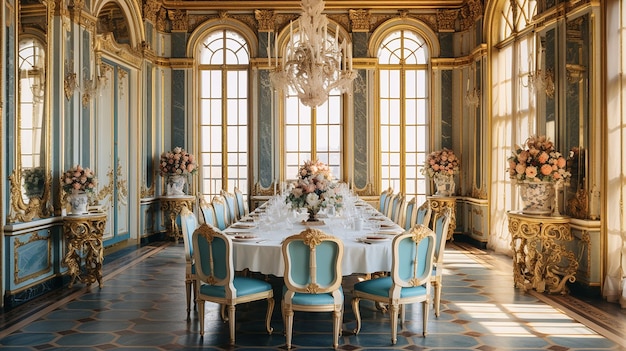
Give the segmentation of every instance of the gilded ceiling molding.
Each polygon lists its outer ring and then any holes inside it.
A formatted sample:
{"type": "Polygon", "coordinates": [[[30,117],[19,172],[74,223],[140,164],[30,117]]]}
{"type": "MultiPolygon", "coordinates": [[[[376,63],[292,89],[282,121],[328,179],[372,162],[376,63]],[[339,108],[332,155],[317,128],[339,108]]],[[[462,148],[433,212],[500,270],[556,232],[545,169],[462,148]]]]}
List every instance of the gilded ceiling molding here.
{"type": "Polygon", "coordinates": [[[259,31],[258,30],[258,23],[254,16],[255,15],[231,15],[227,18],[231,18],[239,21],[246,24],[246,25],[255,32],[259,31]]]}
{"type": "Polygon", "coordinates": [[[155,26],[157,30],[162,32],[166,32],[168,23],[167,20],[167,10],[163,8],[161,8],[157,14],[157,19],[155,25],[155,26]]]}
{"type": "Polygon", "coordinates": [[[114,56],[138,69],[140,68],[143,62],[143,58],[141,48],[136,50],[125,44],[120,44],[116,42],[111,32],[97,36],[94,50],[97,52],[103,51],[114,56]]]}
{"type": "Polygon", "coordinates": [[[459,10],[443,10],[437,12],[437,16],[438,32],[454,32],[456,25],[456,21],[459,16],[459,10]]]}
{"type": "Polygon", "coordinates": [[[186,12],[177,9],[175,10],[168,10],[167,13],[172,25],[172,31],[182,31],[187,32],[188,28],[187,16],[186,12]]]}
{"type": "Polygon", "coordinates": [[[289,25],[290,22],[298,20],[299,16],[300,15],[294,14],[279,14],[275,15],[275,30],[278,32],[289,25]]]}
{"type": "Polygon", "coordinates": [[[143,15],[144,19],[149,21],[153,24],[157,24],[157,15],[161,9],[162,5],[159,1],[155,0],[146,0],[143,7],[143,15]]]}
{"type": "Polygon", "coordinates": [[[475,26],[477,21],[483,14],[483,8],[481,2],[478,0],[468,0],[465,5],[461,8],[460,15],[460,22],[461,30],[467,30],[475,26]]]}
{"type": "Polygon", "coordinates": [[[352,32],[370,32],[370,20],[371,18],[369,10],[360,9],[358,10],[349,10],[349,17],[351,21],[352,32]]]}
{"type": "Polygon", "coordinates": [[[275,26],[274,20],[275,18],[274,12],[270,10],[255,10],[255,18],[258,24],[259,32],[274,32],[275,26]]]}

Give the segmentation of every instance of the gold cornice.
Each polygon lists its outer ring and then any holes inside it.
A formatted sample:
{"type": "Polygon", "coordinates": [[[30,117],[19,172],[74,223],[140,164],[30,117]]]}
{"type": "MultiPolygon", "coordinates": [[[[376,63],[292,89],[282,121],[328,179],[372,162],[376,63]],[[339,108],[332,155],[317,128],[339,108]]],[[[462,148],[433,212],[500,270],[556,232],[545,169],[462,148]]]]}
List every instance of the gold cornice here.
{"type": "Polygon", "coordinates": [[[94,49],[95,53],[104,52],[126,63],[131,65],[135,68],[140,68],[143,60],[142,50],[136,50],[125,44],[121,45],[116,42],[111,33],[107,33],[96,37],[96,43],[94,49]]]}
{"type": "Polygon", "coordinates": [[[172,58],[170,59],[169,60],[171,69],[172,68],[193,68],[194,66],[194,60],[191,58],[172,58]]]}
{"type": "MultiPolygon", "coordinates": [[[[290,0],[271,1],[263,0],[254,0],[242,1],[238,0],[194,1],[165,0],[162,5],[170,9],[174,8],[218,11],[225,9],[230,9],[236,11],[244,11],[265,10],[270,9],[280,11],[301,11],[300,1],[290,0]]],[[[325,9],[326,13],[334,11],[361,8],[366,8],[370,10],[382,10],[384,11],[406,9],[445,9],[460,8],[465,4],[465,0],[442,0],[438,1],[416,0],[399,0],[391,2],[385,2],[373,0],[364,0],[360,1],[328,0],[325,3],[325,9]]]]}

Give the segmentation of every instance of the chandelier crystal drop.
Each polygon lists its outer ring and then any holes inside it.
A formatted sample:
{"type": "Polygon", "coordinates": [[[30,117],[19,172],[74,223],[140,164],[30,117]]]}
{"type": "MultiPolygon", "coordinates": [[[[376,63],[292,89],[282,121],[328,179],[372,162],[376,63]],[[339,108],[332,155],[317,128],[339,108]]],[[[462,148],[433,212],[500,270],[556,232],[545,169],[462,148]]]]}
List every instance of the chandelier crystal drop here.
{"type": "MultiPolygon", "coordinates": [[[[330,91],[337,89],[343,93],[349,91],[355,75],[352,69],[352,50],[345,40],[339,42],[338,37],[339,27],[336,28],[334,40],[328,36],[328,18],[321,12],[325,9],[323,0],[301,0],[301,6],[303,11],[299,19],[299,27],[296,34],[293,30],[293,24],[290,22],[289,42],[282,55],[282,67],[278,65],[278,56],[274,61],[274,69],[270,74],[271,83],[274,88],[286,90],[291,89],[297,93],[298,97],[303,104],[310,107],[316,107],[327,101],[330,91]]],[[[272,64],[271,50],[268,50],[269,63],[272,64]]]]}

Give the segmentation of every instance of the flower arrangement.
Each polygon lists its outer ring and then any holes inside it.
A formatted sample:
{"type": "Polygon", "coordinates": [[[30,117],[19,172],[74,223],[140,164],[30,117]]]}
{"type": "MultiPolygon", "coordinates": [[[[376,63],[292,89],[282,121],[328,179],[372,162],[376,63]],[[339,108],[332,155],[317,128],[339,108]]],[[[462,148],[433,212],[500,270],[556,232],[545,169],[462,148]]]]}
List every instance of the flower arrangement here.
{"type": "Polygon", "coordinates": [[[329,206],[339,207],[341,204],[341,196],[338,195],[335,190],[336,185],[333,181],[334,178],[328,166],[319,160],[311,161],[306,161],[299,169],[298,178],[286,199],[286,202],[291,204],[292,208],[305,208],[311,213],[317,213],[321,208],[329,206]]]}
{"type": "Polygon", "coordinates": [[[88,168],[84,168],[79,165],[75,165],[64,173],[61,178],[63,190],[69,194],[75,190],[90,193],[94,192],[97,184],[97,180],[93,171],[88,168]]]}
{"type": "Polygon", "coordinates": [[[41,195],[44,187],[45,177],[45,169],[42,167],[35,167],[31,168],[27,168],[22,171],[22,175],[24,180],[23,184],[26,195],[41,195]]]}
{"type": "Polygon", "coordinates": [[[517,181],[538,182],[555,182],[560,180],[564,180],[570,177],[571,173],[566,170],[566,160],[560,153],[555,150],[553,142],[549,140],[546,136],[537,136],[533,135],[528,138],[522,146],[516,146],[516,148],[508,159],[509,164],[508,171],[511,179],[516,179],[517,181]]]}
{"type": "Polygon", "coordinates": [[[425,165],[421,170],[422,174],[426,175],[430,178],[434,178],[440,176],[450,177],[458,173],[460,166],[460,161],[454,153],[454,151],[444,147],[442,150],[435,151],[429,154],[426,159],[425,165]]]}
{"type": "Polygon", "coordinates": [[[194,174],[197,170],[197,166],[194,155],[187,152],[180,147],[176,147],[171,151],[161,153],[159,167],[160,175],[164,177],[171,175],[181,175],[194,174]]]}

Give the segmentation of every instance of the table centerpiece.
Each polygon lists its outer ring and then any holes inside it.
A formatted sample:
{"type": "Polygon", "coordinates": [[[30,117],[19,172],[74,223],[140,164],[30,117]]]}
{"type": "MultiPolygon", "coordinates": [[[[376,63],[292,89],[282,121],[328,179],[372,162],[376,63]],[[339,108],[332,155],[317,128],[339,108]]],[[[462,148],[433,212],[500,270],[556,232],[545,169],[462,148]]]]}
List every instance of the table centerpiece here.
{"type": "Polygon", "coordinates": [[[309,160],[303,163],[298,172],[298,177],[285,200],[294,209],[306,208],[309,214],[308,222],[322,222],[316,217],[321,208],[325,208],[330,206],[339,207],[341,203],[341,197],[336,191],[336,183],[328,165],[318,160],[313,161],[309,160]]]}

